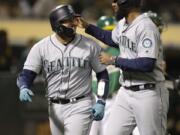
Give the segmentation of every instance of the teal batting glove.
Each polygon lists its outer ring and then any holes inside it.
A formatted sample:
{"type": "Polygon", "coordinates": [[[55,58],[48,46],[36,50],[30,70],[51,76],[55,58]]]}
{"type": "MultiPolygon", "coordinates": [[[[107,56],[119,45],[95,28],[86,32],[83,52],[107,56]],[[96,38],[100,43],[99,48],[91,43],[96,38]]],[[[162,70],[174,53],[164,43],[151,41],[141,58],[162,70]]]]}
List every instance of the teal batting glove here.
{"type": "Polygon", "coordinates": [[[99,99],[93,107],[92,110],[93,120],[99,121],[103,119],[104,115],[105,105],[105,101],[100,100],[99,99]]]}
{"type": "Polygon", "coordinates": [[[30,89],[26,88],[22,88],[20,89],[20,93],[19,97],[20,101],[23,101],[21,102],[25,101],[32,102],[32,101],[31,97],[35,95],[34,94],[30,89]]]}

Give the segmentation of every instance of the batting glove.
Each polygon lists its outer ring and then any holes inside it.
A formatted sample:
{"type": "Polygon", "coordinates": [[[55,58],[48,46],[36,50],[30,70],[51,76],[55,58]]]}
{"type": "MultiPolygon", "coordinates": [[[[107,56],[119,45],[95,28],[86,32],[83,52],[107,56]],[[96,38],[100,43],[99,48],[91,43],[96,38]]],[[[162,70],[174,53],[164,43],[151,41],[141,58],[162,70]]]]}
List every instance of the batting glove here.
{"type": "Polygon", "coordinates": [[[20,89],[20,93],[19,97],[20,101],[25,101],[32,102],[32,101],[31,97],[35,95],[34,94],[30,89],[26,88],[22,88],[20,89]]]}
{"type": "Polygon", "coordinates": [[[92,110],[93,120],[99,121],[103,119],[104,115],[105,106],[105,102],[101,100],[98,100],[94,106],[93,106],[92,110]]]}

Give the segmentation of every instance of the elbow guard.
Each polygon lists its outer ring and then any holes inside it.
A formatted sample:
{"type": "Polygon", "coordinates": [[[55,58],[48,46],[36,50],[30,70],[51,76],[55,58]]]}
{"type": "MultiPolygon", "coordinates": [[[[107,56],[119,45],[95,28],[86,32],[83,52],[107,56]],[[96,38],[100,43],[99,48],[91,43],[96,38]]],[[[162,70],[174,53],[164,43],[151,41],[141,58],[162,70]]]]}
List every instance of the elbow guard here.
{"type": "Polygon", "coordinates": [[[101,80],[100,81],[98,84],[97,95],[101,97],[104,96],[105,90],[105,82],[101,80]]]}
{"type": "Polygon", "coordinates": [[[107,98],[109,89],[109,78],[107,70],[105,70],[99,73],[97,73],[97,78],[98,82],[97,93],[98,98],[104,99],[105,100],[107,98]]]}
{"type": "Polygon", "coordinates": [[[98,82],[97,93],[98,98],[104,99],[105,100],[106,99],[108,95],[108,90],[109,92],[108,88],[109,90],[109,81],[107,80],[101,80],[98,82]]]}

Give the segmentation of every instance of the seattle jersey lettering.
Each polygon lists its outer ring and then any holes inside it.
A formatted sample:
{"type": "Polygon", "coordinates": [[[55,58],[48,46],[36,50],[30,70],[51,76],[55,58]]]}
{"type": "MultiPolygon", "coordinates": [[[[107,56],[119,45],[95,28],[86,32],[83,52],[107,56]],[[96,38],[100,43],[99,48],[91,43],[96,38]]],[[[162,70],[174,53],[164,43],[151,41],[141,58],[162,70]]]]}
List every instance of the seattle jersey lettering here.
{"type": "Polygon", "coordinates": [[[120,36],[119,44],[120,44],[126,48],[127,48],[132,51],[136,53],[137,51],[136,44],[130,40],[130,39],[125,36],[120,36]]]}
{"type": "Polygon", "coordinates": [[[44,69],[47,73],[56,71],[61,70],[66,67],[76,67],[83,68],[87,68],[89,67],[89,63],[88,60],[82,59],[83,58],[71,57],[64,57],[63,59],[61,58],[62,59],[57,59],[52,61],[46,60],[43,61],[44,69]]]}

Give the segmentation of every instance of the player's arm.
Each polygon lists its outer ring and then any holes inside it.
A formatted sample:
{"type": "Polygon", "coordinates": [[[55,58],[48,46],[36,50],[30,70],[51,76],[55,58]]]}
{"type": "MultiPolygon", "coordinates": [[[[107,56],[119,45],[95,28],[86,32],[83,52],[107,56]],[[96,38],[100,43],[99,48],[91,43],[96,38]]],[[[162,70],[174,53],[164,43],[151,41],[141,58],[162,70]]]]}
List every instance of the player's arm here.
{"type": "Polygon", "coordinates": [[[97,95],[99,100],[101,100],[105,101],[108,95],[109,89],[109,78],[108,73],[106,68],[105,70],[104,70],[100,72],[96,73],[97,81],[98,85],[97,90],[97,95]]]}
{"type": "Polygon", "coordinates": [[[31,90],[30,87],[31,87],[34,80],[37,75],[38,74],[30,70],[24,69],[22,71],[18,76],[17,81],[17,85],[20,91],[20,93],[19,97],[20,101],[27,101],[31,102],[32,101],[31,96],[35,95],[34,94],[31,90]]]}
{"type": "Polygon", "coordinates": [[[40,72],[42,64],[41,56],[39,52],[39,48],[40,50],[39,45],[34,45],[30,51],[28,55],[22,71],[18,76],[17,79],[17,85],[20,91],[19,97],[20,101],[27,101],[31,102],[32,101],[30,97],[34,95],[30,88],[31,88],[33,82],[38,73],[40,72]]]}
{"type": "Polygon", "coordinates": [[[136,71],[145,72],[149,72],[153,71],[156,61],[156,59],[152,58],[144,57],[132,59],[123,58],[115,56],[112,56],[106,53],[101,53],[100,57],[99,58],[101,62],[102,63],[108,65],[115,65],[115,66],[120,68],[125,71],[136,71]]]}
{"type": "Polygon", "coordinates": [[[112,37],[112,33],[111,31],[103,30],[96,26],[88,23],[85,19],[81,17],[82,18],[77,18],[77,20],[78,24],[77,22],[78,27],[83,28],[86,30],[84,31],[97,39],[101,41],[109,46],[117,48],[119,48],[119,46],[114,42],[113,41],[111,37],[112,37]]]}
{"type": "Polygon", "coordinates": [[[111,47],[118,48],[120,47],[115,43],[113,41],[111,37],[112,37],[112,33],[111,31],[103,30],[98,27],[91,24],[90,24],[86,27],[85,32],[87,33],[99,40],[111,47]]]}
{"type": "Polygon", "coordinates": [[[37,75],[38,74],[33,71],[27,69],[23,69],[21,73],[18,75],[17,81],[17,85],[21,90],[22,87],[30,89],[30,87],[31,87],[34,80],[37,75]]]}
{"type": "Polygon", "coordinates": [[[105,107],[105,101],[108,95],[109,87],[109,78],[107,70],[105,65],[100,63],[99,58],[98,58],[101,51],[101,49],[99,45],[95,42],[91,40],[90,41],[91,45],[90,46],[90,51],[91,57],[90,62],[91,60],[91,66],[92,68],[96,73],[98,84],[97,93],[98,99],[94,106],[93,105],[92,111],[92,115],[93,119],[98,121],[103,119],[105,107]]]}
{"type": "Polygon", "coordinates": [[[157,59],[151,58],[147,58],[143,57],[134,59],[129,59],[118,57],[116,58],[115,58],[113,63],[114,63],[115,66],[120,68],[125,71],[133,71],[148,72],[152,72],[155,66],[156,60],[157,59]]]}
{"type": "Polygon", "coordinates": [[[97,80],[98,82],[97,95],[98,99],[96,103],[93,107],[92,109],[93,119],[97,121],[102,120],[104,116],[105,105],[105,101],[108,95],[109,87],[109,78],[107,70],[106,69],[100,72],[96,73],[97,80]]]}

